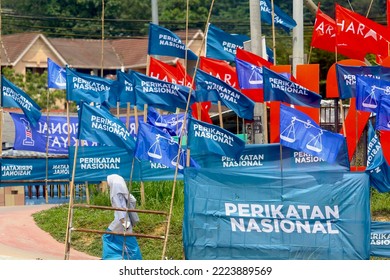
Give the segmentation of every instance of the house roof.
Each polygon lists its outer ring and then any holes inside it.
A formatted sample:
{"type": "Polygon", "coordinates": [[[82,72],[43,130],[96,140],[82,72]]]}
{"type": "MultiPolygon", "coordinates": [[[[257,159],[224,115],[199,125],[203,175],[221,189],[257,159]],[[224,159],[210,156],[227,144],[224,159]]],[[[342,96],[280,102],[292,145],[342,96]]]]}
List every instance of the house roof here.
{"type": "MultiPolygon", "coordinates": [[[[19,34],[3,35],[1,49],[1,57],[3,58],[0,65],[7,66],[15,66],[21,58],[32,46],[38,39],[42,39],[50,49],[59,57],[56,58],[64,64],[77,69],[99,69],[103,67],[105,69],[129,69],[146,68],[147,61],[148,41],[148,36],[142,37],[107,40],[80,39],[62,38],[48,38],[39,33],[17,33],[19,34]],[[104,51],[102,55],[102,47],[104,51]],[[103,65],[102,62],[102,57],[103,55],[103,65]]],[[[194,41],[204,34],[199,30],[189,30],[187,43],[190,49],[194,41]]],[[[161,56],[159,59],[168,63],[172,63],[178,58],[161,56]]],[[[176,34],[185,42],[185,31],[178,31],[176,34]]]]}

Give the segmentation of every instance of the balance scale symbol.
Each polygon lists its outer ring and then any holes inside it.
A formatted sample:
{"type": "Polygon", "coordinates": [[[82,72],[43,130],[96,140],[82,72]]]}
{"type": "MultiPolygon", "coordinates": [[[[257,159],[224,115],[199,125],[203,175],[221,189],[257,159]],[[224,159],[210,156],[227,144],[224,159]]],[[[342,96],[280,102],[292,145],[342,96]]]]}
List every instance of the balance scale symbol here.
{"type": "Polygon", "coordinates": [[[322,146],[322,139],[321,135],[323,134],[322,130],[317,128],[310,123],[310,121],[305,122],[296,118],[297,117],[292,117],[290,125],[285,128],[280,134],[280,139],[281,139],[289,143],[294,143],[296,140],[295,122],[297,121],[303,123],[306,129],[312,128],[316,128],[318,130],[318,134],[314,135],[306,144],[306,148],[315,152],[321,152],[323,147],[322,146]]]}

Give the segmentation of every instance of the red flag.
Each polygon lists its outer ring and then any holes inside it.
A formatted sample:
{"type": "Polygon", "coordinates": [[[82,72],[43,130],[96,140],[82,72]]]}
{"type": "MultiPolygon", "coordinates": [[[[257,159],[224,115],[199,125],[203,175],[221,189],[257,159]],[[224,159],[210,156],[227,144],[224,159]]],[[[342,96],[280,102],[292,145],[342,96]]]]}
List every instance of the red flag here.
{"type": "Polygon", "coordinates": [[[268,68],[270,68],[273,64],[265,59],[255,54],[245,50],[238,48],[236,50],[236,58],[243,60],[257,66],[264,66],[268,68]]]}
{"type": "Polygon", "coordinates": [[[390,0],[388,0],[386,1],[387,11],[386,9],[387,17],[387,27],[390,28],[390,0]]]}
{"type": "Polygon", "coordinates": [[[190,76],[184,67],[180,62],[181,61],[177,60],[176,64],[177,76],[181,79],[179,80],[183,80],[183,85],[184,83],[189,87],[191,87],[191,84],[193,88],[195,88],[195,84],[194,86],[192,82],[193,80],[191,76],[190,76]]]}
{"type": "MultiPolygon", "coordinates": [[[[336,52],[336,33],[337,29],[335,20],[328,16],[324,13],[318,8],[317,10],[315,22],[313,30],[312,37],[311,45],[312,47],[332,52],[336,52]]],[[[348,57],[363,60],[365,56],[365,53],[361,52],[353,46],[343,44],[337,46],[337,52],[348,57]]]]}
{"type": "Polygon", "coordinates": [[[337,30],[336,37],[337,45],[347,45],[360,50],[359,53],[363,53],[365,55],[369,53],[375,54],[378,58],[382,59],[388,56],[388,43],[390,40],[390,36],[387,28],[365,17],[351,11],[337,4],[336,5],[336,18],[337,30]]]}
{"type": "Polygon", "coordinates": [[[179,75],[178,77],[178,71],[176,67],[172,65],[170,65],[152,57],[150,57],[149,68],[149,76],[166,82],[183,85],[184,81],[179,75]]]}
{"type": "Polygon", "coordinates": [[[225,61],[201,56],[200,59],[200,64],[199,68],[209,74],[223,81],[233,87],[237,89],[239,89],[239,87],[235,68],[231,66],[226,62],[225,61]]]}

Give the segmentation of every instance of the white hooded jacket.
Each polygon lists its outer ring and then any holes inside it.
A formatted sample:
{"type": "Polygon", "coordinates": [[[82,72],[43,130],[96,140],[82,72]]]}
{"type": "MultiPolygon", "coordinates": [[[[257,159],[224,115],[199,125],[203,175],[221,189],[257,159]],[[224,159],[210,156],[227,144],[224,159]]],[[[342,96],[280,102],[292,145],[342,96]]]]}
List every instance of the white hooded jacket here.
{"type": "MultiPolygon", "coordinates": [[[[121,176],[116,174],[112,174],[107,176],[107,182],[110,189],[110,198],[112,207],[121,208],[126,208],[128,207],[127,203],[127,199],[130,198],[130,203],[129,208],[135,208],[136,203],[136,199],[133,195],[129,193],[125,180],[121,176]]],[[[124,228],[121,219],[125,221],[130,222],[130,218],[126,211],[114,211],[114,219],[108,227],[111,231],[116,232],[123,232],[124,228]]],[[[131,223],[126,232],[132,232],[133,225],[131,223]]]]}

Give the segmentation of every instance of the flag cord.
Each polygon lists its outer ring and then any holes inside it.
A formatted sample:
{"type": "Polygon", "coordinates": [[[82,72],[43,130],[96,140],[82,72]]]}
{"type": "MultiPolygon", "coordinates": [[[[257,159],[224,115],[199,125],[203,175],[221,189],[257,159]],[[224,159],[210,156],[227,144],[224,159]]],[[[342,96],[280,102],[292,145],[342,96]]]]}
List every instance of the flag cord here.
{"type": "MultiPolygon", "coordinates": [[[[203,49],[205,38],[209,24],[211,13],[215,0],[212,0],[209,11],[208,17],[206,22],[204,35],[202,39],[201,46],[199,49],[194,72],[191,83],[187,100],[186,108],[184,114],[183,120],[183,124],[181,130],[179,140],[179,144],[178,153],[175,171],[173,184],[171,197],[170,206],[167,222],[163,248],[162,253],[162,259],[165,259],[166,250],[169,234],[169,232],[173,208],[174,197],[177,180],[178,167],[180,162],[180,156],[182,147],[183,135],[186,126],[188,110],[189,110],[189,105],[191,98],[193,86],[195,79],[196,74],[199,63],[201,53],[203,49]]],[[[187,0],[187,14],[188,14],[189,0],[187,0]]],[[[188,23],[188,16],[187,17],[187,25],[188,23]]],[[[186,61],[185,64],[186,66],[186,61]]]]}

